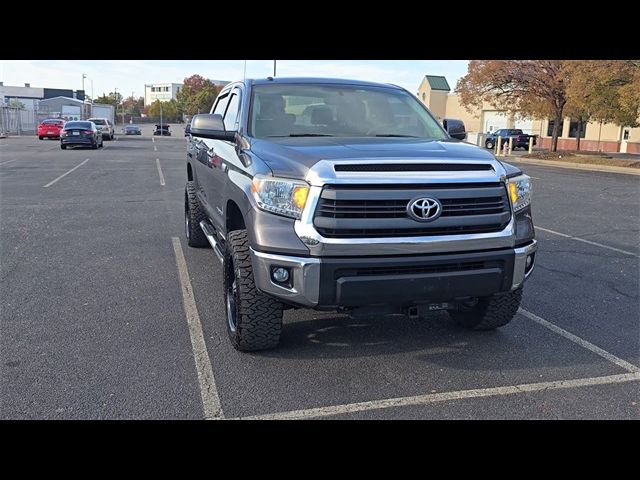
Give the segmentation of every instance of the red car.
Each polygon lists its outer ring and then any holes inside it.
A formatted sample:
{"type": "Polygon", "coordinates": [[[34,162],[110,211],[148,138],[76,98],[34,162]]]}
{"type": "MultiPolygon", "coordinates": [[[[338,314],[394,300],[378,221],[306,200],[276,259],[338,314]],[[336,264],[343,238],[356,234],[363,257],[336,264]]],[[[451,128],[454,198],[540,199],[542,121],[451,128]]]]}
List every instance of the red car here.
{"type": "Polygon", "coordinates": [[[38,137],[41,141],[44,137],[51,138],[60,138],[60,133],[64,127],[65,121],[61,119],[46,119],[41,122],[38,126],[38,137]]]}

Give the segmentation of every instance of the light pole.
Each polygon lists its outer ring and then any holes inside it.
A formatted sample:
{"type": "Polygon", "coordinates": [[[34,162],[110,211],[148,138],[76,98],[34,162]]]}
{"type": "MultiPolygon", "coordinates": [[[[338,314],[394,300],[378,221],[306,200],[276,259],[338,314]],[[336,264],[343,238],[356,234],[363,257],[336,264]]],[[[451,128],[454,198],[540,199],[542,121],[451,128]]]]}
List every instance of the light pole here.
{"type": "Polygon", "coordinates": [[[273,71],[274,69],[273,73],[273,77],[276,77],[276,60],[274,60],[273,71]]]}
{"type": "Polygon", "coordinates": [[[115,112],[115,119],[117,122],[117,113],[118,105],[117,92],[117,88],[118,87],[114,88],[115,112]]]}
{"type": "Polygon", "coordinates": [[[85,89],[84,85],[84,81],[87,76],[87,75],[83,73],[82,76],[82,90],[84,98],[83,99],[83,106],[81,114],[81,118],[83,121],[86,117],[86,96],[84,91],[85,89]]]}
{"type": "Polygon", "coordinates": [[[132,95],[131,96],[133,104],[132,107],[131,112],[132,110],[130,121],[129,123],[132,124],[133,114],[137,105],[137,103],[135,100],[134,91],[132,91],[132,95]]]}

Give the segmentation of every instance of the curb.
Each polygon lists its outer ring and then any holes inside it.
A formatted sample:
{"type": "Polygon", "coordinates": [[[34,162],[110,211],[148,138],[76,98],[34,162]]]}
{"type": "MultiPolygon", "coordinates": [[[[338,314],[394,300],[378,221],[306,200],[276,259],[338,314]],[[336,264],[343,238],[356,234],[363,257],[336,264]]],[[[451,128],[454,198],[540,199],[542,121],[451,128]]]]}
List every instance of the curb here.
{"type": "Polygon", "coordinates": [[[631,175],[640,176],[640,169],[636,169],[628,167],[621,167],[602,165],[592,165],[568,162],[556,163],[550,160],[545,160],[517,159],[517,157],[501,157],[506,159],[510,162],[536,165],[541,166],[546,166],[577,170],[594,171],[616,173],[631,175]]]}

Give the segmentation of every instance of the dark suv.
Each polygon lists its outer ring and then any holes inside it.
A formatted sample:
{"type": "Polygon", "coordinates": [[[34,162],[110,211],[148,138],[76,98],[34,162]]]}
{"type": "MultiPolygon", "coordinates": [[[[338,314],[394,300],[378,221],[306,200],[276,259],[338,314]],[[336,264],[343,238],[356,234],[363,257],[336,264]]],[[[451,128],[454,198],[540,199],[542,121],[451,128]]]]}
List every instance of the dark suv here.
{"type": "Polygon", "coordinates": [[[252,351],[278,345],[284,309],[307,308],[345,312],[355,317],[398,314],[414,317],[445,309],[455,321],[471,329],[493,329],[507,324],[518,310],[524,281],[533,270],[537,248],[531,214],[529,178],[515,167],[497,160],[489,151],[460,141],[465,135],[463,123],[448,118],[446,131],[413,94],[397,86],[333,79],[269,78],[228,84],[219,94],[209,114],[197,115],[192,120],[187,152],[185,205],[185,231],[190,247],[211,246],[224,267],[221,285],[225,299],[227,331],[235,349],[252,351]]]}
{"type": "Polygon", "coordinates": [[[171,136],[171,132],[169,130],[170,126],[166,124],[156,124],[153,133],[153,135],[160,136],[171,136]]]}

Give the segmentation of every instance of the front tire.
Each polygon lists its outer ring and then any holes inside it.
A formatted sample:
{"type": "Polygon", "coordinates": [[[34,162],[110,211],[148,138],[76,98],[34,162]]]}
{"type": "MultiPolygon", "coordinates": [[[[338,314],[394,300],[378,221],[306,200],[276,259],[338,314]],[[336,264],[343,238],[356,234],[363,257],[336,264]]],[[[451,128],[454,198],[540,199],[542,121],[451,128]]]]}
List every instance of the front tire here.
{"type": "Polygon", "coordinates": [[[279,342],[282,328],[283,310],[283,303],[258,291],[255,285],[249,248],[249,242],[246,230],[236,230],[228,234],[227,246],[225,253],[223,268],[224,272],[224,291],[227,322],[227,331],[232,344],[239,351],[252,351],[268,349],[276,347],[279,342]]]}
{"type": "Polygon", "coordinates": [[[189,246],[194,247],[204,247],[210,245],[200,225],[201,220],[206,220],[206,216],[200,205],[196,195],[196,188],[193,181],[187,181],[185,189],[185,234],[189,246]]]}
{"type": "Polygon", "coordinates": [[[508,324],[516,314],[520,305],[522,296],[522,286],[514,291],[504,294],[498,294],[487,297],[479,298],[475,304],[461,307],[462,311],[449,311],[450,316],[459,324],[466,328],[474,330],[492,330],[508,324]]]}
{"type": "Polygon", "coordinates": [[[65,145],[60,144],[62,145],[60,146],[62,150],[64,150],[68,147],[65,145]]]}
{"type": "Polygon", "coordinates": [[[485,147],[488,149],[493,149],[495,145],[492,140],[487,140],[485,143],[485,147]]]}
{"type": "Polygon", "coordinates": [[[98,146],[97,139],[93,144],[92,142],[91,148],[95,150],[96,148],[97,150],[98,146]]]}
{"type": "Polygon", "coordinates": [[[43,140],[43,136],[39,136],[39,138],[38,136],[39,140],[43,140]]]}

